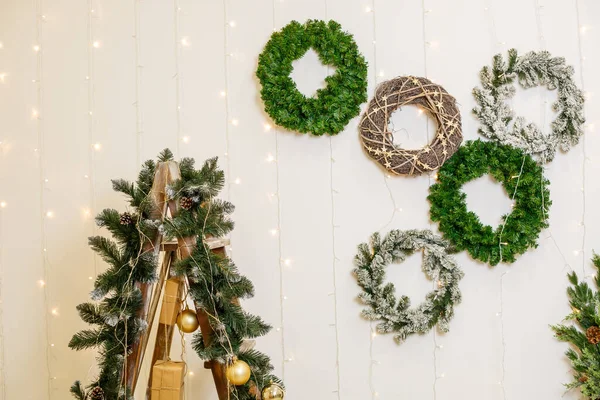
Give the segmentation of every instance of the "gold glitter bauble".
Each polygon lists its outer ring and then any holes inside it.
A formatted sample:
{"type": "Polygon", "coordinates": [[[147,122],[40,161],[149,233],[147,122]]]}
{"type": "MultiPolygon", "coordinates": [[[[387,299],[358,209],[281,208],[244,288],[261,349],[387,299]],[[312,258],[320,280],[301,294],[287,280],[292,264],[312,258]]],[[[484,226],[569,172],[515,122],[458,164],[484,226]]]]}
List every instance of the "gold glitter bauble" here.
{"type": "Polygon", "coordinates": [[[195,311],[189,309],[185,309],[178,314],[177,320],[177,324],[180,330],[185,333],[192,333],[198,329],[199,323],[197,317],[197,315],[195,311]]]}
{"type": "Polygon", "coordinates": [[[274,383],[270,383],[269,385],[265,387],[262,391],[262,400],[281,400],[285,397],[285,392],[283,388],[279,385],[274,383]]]}
{"type": "Polygon", "coordinates": [[[235,360],[232,364],[228,365],[226,371],[226,377],[230,383],[237,386],[246,384],[249,380],[251,375],[251,371],[249,365],[245,362],[241,360],[235,360]]]}

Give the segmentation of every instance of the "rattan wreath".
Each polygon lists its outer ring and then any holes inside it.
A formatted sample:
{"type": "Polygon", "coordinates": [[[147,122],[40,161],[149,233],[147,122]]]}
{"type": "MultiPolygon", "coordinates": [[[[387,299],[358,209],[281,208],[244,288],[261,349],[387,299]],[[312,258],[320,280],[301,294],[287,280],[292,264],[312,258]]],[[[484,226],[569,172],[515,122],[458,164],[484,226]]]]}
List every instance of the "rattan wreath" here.
{"type": "Polygon", "coordinates": [[[419,174],[437,169],[457,150],[462,141],[461,116],[456,104],[456,100],[442,87],[425,78],[410,76],[393,78],[377,86],[374,98],[370,102],[360,122],[359,129],[364,147],[368,154],[372,158],[393,174],[402,175],[408,175],[419,174]],[[422,149],[412,150],[405,150],[394,144],[394,137],[388,126],[390,117],[393,112],[405,105],[417,105],[437,121],[437,127],[433,141],[422,149]]]}

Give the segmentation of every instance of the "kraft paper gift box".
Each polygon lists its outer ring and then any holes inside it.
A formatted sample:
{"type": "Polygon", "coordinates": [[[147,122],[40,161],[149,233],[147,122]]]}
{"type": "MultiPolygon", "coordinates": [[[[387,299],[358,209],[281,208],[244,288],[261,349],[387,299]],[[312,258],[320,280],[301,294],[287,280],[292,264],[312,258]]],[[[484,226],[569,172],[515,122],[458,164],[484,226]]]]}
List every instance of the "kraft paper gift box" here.
{"type": "Polygon", "coordinates": [[[182,400],[184,395],[184,380],[186,364],[183,362],[178,362],[158,360],[152,368],[152,377],[151,400],[182,400]]]}
{"type": "Polygon", "coordinates": [[[165,325],[172,326],[176,323],[177,317],[181,309],[181,305],[182,303],[181,298],[180,285],[181,283],[179,279],[170,279],[166,281],[165,287],[159,320],[160,323],[165,325]]]}

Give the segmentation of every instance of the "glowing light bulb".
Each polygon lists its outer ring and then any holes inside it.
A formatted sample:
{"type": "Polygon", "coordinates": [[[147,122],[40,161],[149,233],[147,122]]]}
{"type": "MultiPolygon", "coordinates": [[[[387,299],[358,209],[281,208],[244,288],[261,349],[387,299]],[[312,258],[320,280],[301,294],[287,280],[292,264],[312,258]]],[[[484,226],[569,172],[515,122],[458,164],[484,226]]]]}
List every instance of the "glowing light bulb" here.
{"type": "Polygon", "coordinates": [[[382,70],[380,70],[379,75],[380,77],[384,77],[385,75],[384,71],[382,70]]]}
{"type": "Polygon", "coordinates": [[[232,118],[231,123],[233,126],[237,126],[239,125],[239,121],[237,119],[233,119],[232,118]]]}
{"type": "Polygon", "coordinates": [[[229,26],[231,27],[235,27],[236,25],[236,21],[233,20],[229,22],[229,26]]]}
{"type": "Polygon", "coordinates": [[[270,163],[274,161],[275,161],[275,157],[270,153],[269,153],[266,159],[266,161],[270,163]]]}
{"type": "Polygon", "coordinates": [[[271,229],[270,232],[272,236],[276,236],[278,232],[278,230],[276,229],[271,229]]]}
{"type": "Polygon", "coordinates": [[[99,151],[101,148],[101,144],[99,143],[95,143],[93,146],[93,148],[97,151],[99,151]]]}
{"type": "Polygon", "coordinates": [[[51,218],[55,217],[54,216],[54,212],[50,210],[46,212],[46,217],[51,218]]]}
{"type": "Polygon", "coordinates": [[[225,91],[221,91],[220,94],[221,97],[226,97],[226,92],[225,91]]]}
{"type": "Polygon", "coordinates": [[[235,179],[234,182],[234,183],[239,185],[240,183],[241,185],[241,180],[239,177],[235,179]]]}
{"type": "Polygon", "coordinates": [[[271,130],[272,128],[272,127],[269,123],[265,123],[264,126],[264,130],[267,132],[271,130]]]}
{"type": "Polygon", "coordinates": [[[44,287],[46,284],[47,283],[43,280],[38,280],[38,282],[37,282],[39,287],[44,287]]]}
{"type": "Polygon", "coordinates": [[[371,335],[373,339],[374,338],[377,336],[377,332],[375,331],[373,331],[371,335]]]}
{"type": "Polygon", "coordinates": [[[93,277],[91,276],[88,277],[89,280],[93,280],[93,277]]]}
{"type": "Polygon", "coordinates": [[[37,119],[39,117],[39,113],[37,109],[33,108],[35,109],[32,109],[32,114],[31,112],[32,118],[33,119],[37,119]]]}
{"type": "Polygon", "coordinates": [[[189,371],[189,376],[194,376],[194,372],[193,371],[189,371]]]}
{"type": "Polygon", "coordinates": [[[7,74],[5,73],[1,73],[0,76],[0,82],[5,82],[5,79],[7,74]]]}
{"type": "Polygon", "coordinates": [[[1,50],[4,46],[2,42],[0,42],[0,48],[1,50]]]}
{"type": "Polygon", "coordinates": [[[581,34],[585,34],[589,28],[586,26],[584,25],[580,27],[580,30],[581,34]]]}
{"type": "Polygon", "coordinates": [[[289,266],[293,263],[292,262],[291,259],[288,258],[284,260],[284,265],[289,266]]]}
{"type": "Polygon", "coordinates": [[[183,138],[182,136],[182,141],[185,143],[189,143],[190,139],[188,136],[184,136],[183,138]]]}
{"type": "Polygon", "coordinates": [[[51,311],[52,315],[56,316],[60,315],[59,314],[58,308],[53,308],[51,311]]]}
{"type": "Polygon", "coordinates": [[[34,45],[33,47],[33,51],[35,52],[39,52],[41,48],[39,45],[34,45]]]}
{"type": "Polygon", "coordinates": [[[91,214],[91,210],[88,208],[84,208],[82,211],[84,217],[89,217],[91,214]]]}
{"type": "Polygon", "coordinates": [[[365,7],[365,12],[368,13],[372,12],[372,8],[368,6],[365,7]]]}
{"type": "Polygon", "coordinates": [[[101,45],[102,44],[98,41],[94,41],[92,45],[93,45],[94,48],[99,48],[101,45]]]}
{"type": "Polygon", "coordinates": [[[7,202],[3,201],[1,202],[0,203],[0,208],[6,208],[7,206],[7,202]]]}
{"type": "Polygon", "coordinates": [[[189,38],[187,37],[183,37],[181,40],[181,45],[185,47],[189,47],[191,43],[190,42],[189,38]]]}

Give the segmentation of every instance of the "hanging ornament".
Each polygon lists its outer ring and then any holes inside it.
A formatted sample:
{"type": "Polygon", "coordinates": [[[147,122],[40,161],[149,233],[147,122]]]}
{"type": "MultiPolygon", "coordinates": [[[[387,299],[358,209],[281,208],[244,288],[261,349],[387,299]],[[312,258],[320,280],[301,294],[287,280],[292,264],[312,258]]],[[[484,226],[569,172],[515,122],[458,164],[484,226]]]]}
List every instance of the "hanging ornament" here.
{"type": "Polygon", "coordinates": [[[279,385],[275,383],[272,382],[262,390],[262,400],[281,400],[285,397],[285,392],[283,388],[279,385]]]}
{"type": "Polygon", "coordinates": [[[133,223],[133,219],[132,215],[127,212],[125,212],[120,215],[120,224],[123,225],[129,225],[133,223]]]}
{"type": "Polygon", "coordinates": [[[251,369],[247,363],[234,357],[233,362],[227,366],[226,373],[227,378],[230,383],[237,386],[246,384],[249,380],[251,375],[251,369]]]}
{"type": "Polygon", "coordinates": [[[197,330],[199,324],[196,312],[192,310],[186,308],[185,310],[181,311],[178,315],[177,320],[177,324],[180,330],[185,333],[192,333],[197,330]]]}
{"type": "Polygon", "coordinates": [[[98,386],[95,386],[90,393],[89,398],[92,400],[103,400],[105,399],[104,394],[104,392],[102,388],[98,386]]]}

